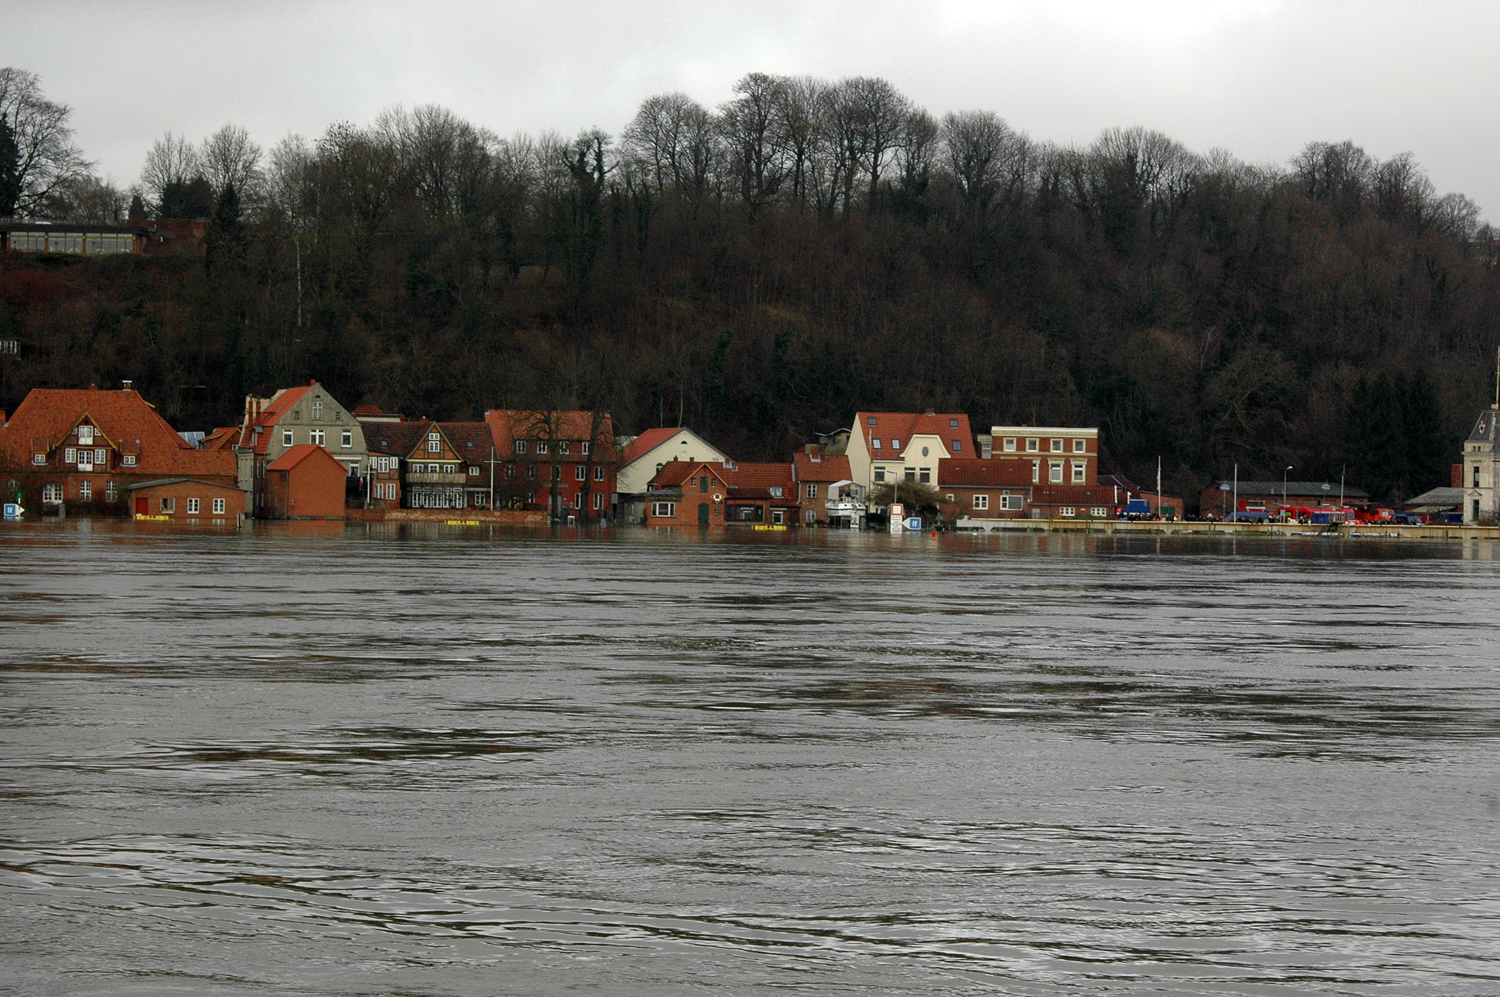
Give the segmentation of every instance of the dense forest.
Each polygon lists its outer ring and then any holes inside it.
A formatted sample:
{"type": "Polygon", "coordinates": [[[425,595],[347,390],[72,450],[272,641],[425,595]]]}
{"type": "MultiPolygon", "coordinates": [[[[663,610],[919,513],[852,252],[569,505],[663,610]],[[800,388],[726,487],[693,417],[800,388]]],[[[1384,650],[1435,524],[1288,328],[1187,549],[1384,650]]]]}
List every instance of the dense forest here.
{"type": "Polygon", "coordinates": [[[1411,155],[1378,161],[1350,142],[1312,142],[1284,166],[1249,165],[1217,149],[1201,155],[1149,129],[1110,129],[1085,149],[1035,142],[986,110],[931,116],[881,79],[822,80],[749,74],[717,110],[677,93],[648,98],[619,133],[498,137],[436,105],[389,111],[367,126],[337,123],[313,141],[291,136],[264,153],[234,125],[196,143],[169,134],[154,144],[135,188],[121,191],[95,178],[32,74],[5,69],[0,81],[0,211],[35,218],[211,217],[206,253],[82,258],[13,255],[0,264],[0,336],[23,344],[6,363],[0,407],[12,408],[31,386],[112,385],[127,377],[181,429],[237,422],[243,395],[317,378],[349,406],[368,402],[413,416],[476,418],[489,406],[609,409],[622,432],[682,422],[744,459],[772,459],[865,409],[967,411],[974,423],[1099,425],[1105,468],[1152,480],[1160,454],[1169,487],[1188,498],[1237,463],[1242,478],[1338,478],[1397,499],[1440,484],[1478,408],[1491,401],[1500,335],[1500,242],[1464,196],[1439,196],[1411,155]],[[36,105],[50,105],[52,160],[35,133],[36,105]]]}

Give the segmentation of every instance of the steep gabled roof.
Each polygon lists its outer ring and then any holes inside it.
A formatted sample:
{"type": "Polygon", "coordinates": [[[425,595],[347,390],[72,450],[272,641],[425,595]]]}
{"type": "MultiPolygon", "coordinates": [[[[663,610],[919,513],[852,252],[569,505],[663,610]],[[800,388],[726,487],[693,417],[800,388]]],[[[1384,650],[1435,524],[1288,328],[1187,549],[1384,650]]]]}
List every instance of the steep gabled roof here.
{"type": "Polygon", "coordinates": [[[1494,447],[1500,437],[1500,411],[1493,409],[1487,409],[1481,412],[1472,431],[1468,437],[1466,442],[1477,443],[1487,443],[1494,447]]]}
{"type": "Polygon", "coordinates": [[[880,452],[894,455],[899,452],[892,449],[889,443],[891,439],[900,440],[903,451],[915,435],[932,435],[938,437],[950,457],[956,457],[973,451],[973,436],[967,414],[958,413],[935,413],[930,410],[924,413],[862,412],[856,414],[855,430],[862,433],[867,451],[874,453],[872,439],[882,439],[883,445],[880,452]],[[960,446],[954,448],[955,440],[960,446]]]}
{"type": "Polygon", "coordinates": [[[258,413],[252,418],[248,413],[242,429],[239,446],[253,449],[257,455],[266,455],[272,427],[299,401],[310,391],[313,384],[279,390],[259,408],[258,413]]]}
{"type": "Polygon", "coordinates": [[[623,450],[621,454],[621,466],[628,465],[647,453],[666,442],[683,430],[681,427],[664,427],[645,430],[631,441],[623,450]]]}
{"type": "Polygon", "coordinates": [[[716,477],[728,486],[730,482],[725,467],[716,462],[672,460],[665,463],[660,471],[651,479],[650,487],[655,488],[679,487],[686,481],[703,473],[709,474],[716,477]]]}
{"type": "Polygon", "coordinates": [[[405,459],[423,437],[427,423],[421,422],[380,423],[364,424],[364,431],[367,448],[370,453],[394,456],[405,459]]]}
{"type": "Polygon", "coordinates": [[[490,423],[482,422],[442,422],[437,424],[452,445],[459,458],[472,465],[479,465],[491,458],[493,449],[495,458],[501,458],[502,454],[495,442],[490,423]]]}
{"type": "Polygon", "coordinates": [[[291,447],[287,450],[267,467],[267,471],[288,471],[310,458],[319,459],[315,456],[320,453],[328,460],[340,468],[341,472],[347,474],[343,464],[339,462],[323,447],[312,444],[302,444],[291,447]]]}
{"type": "Polygon", "coordinates": [[[796,480],[800,482],[833,482],[851,479],[851,472],[848,457],[843,455],[824,455],[816,456],[801,451],[794,455],[793,464],[796,480]]]}
{"type": "Polygon", "coordinates": [[[32,453],[50,451],[86,417],[101,433],[109,444],[138,459],[131,473],[167,476],[234,476],[235,462],[232,453],[194,450],[136,391],[124,390],[74,389],[33,389],[0,432],[0,465],[12,467],[30,466],[32,453]]]}

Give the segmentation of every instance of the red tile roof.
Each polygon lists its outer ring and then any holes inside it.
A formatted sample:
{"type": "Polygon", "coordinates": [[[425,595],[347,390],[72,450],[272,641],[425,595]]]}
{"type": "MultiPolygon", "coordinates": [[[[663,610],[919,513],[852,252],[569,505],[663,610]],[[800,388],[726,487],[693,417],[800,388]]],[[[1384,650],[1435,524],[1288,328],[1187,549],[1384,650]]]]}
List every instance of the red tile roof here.
{"type": "Polygon", "coordinates": [[[726,466],[724,476],[730,485],[730,497],[755,498],[781,497],[796,501],[796,483],[792,476],[792,465],[788,463],[743,463],[726,466]],[[780,489],[781,496],[774,495],[771,488],[780,489]]]}
{"type": "Polygon", "coordinates": [[[254,419],[246,419],[239,446],[252,448],[257,455],[264,456],[267,452],[271,427],[294,405],[307,394],[312,385],[279,390],[262,408],[254,419]],[[262,431],[258,433],[254,432],[255,427],[260,427],[262,431]]]}
{"type": "Polygon", "coordinates": [[[668,440],[681,431],[681,427],[664,427],[645,430],[636,437],[624,448],[620,458],[620,463],[622,467],[631,463],[637,459],[668,440]]]}
{"type": "Polygon", "coordinates": [[[118,448],[121,453],[136,455],[137,465],[121,472],[136,475],[173,476],[236,476],[236,462],[232,451],[205,451],[194,449],[135,391],[88,389],[33,389],[14,412],[5,428],[0,431],[0,466],[17,469],[30,469],[32,453],[51,451],[85,418],[101,432],[106,443],[118,448]]]}
{"type": "Polygon", "coordinates": [[[716,476],[728,486],[728,473],[724,467],[717,462],[689,461],[672,460],[665,463],[650,482],[649,487],[656,488],[678,487],[691,478],[700,475],[700,467],[706,473],[716,476]]]}
{"type": "Polygon", "coordinates": [[[973,436],[967,414],[938,413],[928,412],[923,414],[878,412],[860,412],[856,414],[855,430],[863,434],[866,449],[875,454],[871,439],[881,439],[883,444],[880,453],[897,453],[890,448],[890,439],[898,439],[903,450],[915,435],[933,435],[938,437],[951,457],[960,457],[973,451],[973,436]],[[875,426],[870,424],[871,419],[876,421],[875,426]],[[959,444],[958,448],[953,447],[956,440],[959,444]]]}
{"type": "Polygon", "coordinates": [[[504,455],[496,444],[490,423],[484,422],[439,422],[438,426],[453,446],[460,459],[471,465],[481,465],[492,457],[492,448],[496,459],[503,459],[504,455]]]}
{"type": "Polygon", "coordinates": [[[795,480],[803,482],[832,482],[852,479],[847,455],[822,455],[816,459],[805,452],[794,453],[795,480]]]}
{"type": "Polygon", "coordinates": [[[967,487],[1024,486],[1032,484],[1032,468],[1030,460],[1012,460],[951,459],[940,462],[938,472],[938,487],[967,487]]]}
{"type": "Polygon", "coordinates": [[[370,453],[391,455],[405,459],[418,445],[425,434],[429,422],[424,420],[419,422],[381,423],[363,424],[367,448],[370,453]]]}
{"type": "Polygon", "coordinates": [[[274,461],[267,466],[266,471],[285,471],[290,470],[309,458],[320,452],[330,461],[337,465],[342,475],[348,473],[343,464],[339,462],[323,447],[312,444],[300,444],[288,449],[274,461]]]}
{"type": "MultiPolygon", "coordinates": [[[[562,410],[554,412],[531,410],[490,410],[485,413],[485,422],[490,426],[498,456],[508,456],[514,453],[514,439],[554,438],[560,440],[589,441],[594,428],[594,412],[585,410],[562,410]]],[[[607,415],[601,417],[597,428],[598,438],[593,457],[601,461],[612,461],[614,457],[614,430],[611,418],[607,415]]],[[[583,455],[576,451],[564,456],[565,460],[581,460],[583,455]]]]}

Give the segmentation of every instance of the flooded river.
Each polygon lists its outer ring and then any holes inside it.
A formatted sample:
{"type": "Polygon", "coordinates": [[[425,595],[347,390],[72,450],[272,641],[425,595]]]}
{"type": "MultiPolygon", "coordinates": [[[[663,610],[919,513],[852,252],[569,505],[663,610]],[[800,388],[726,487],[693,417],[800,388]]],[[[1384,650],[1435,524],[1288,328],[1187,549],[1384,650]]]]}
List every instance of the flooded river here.
{"type": "Polygon", "coordinates": [[[188,534],[71,522],[61,527],[0,526],[0,991],[31,994],[1254,994],[1497,994],[1500,982],[1500,563],[1492,546],[1335,541],[759,534],[708,538],[630,531],[589,536],[359,527],[188,534]]]}

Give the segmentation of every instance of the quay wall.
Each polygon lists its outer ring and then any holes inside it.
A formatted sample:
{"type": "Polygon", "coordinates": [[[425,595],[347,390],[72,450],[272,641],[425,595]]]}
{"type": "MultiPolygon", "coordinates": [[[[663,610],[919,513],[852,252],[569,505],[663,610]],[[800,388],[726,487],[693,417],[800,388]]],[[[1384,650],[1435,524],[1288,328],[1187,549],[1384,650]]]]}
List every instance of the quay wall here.
{"type": "Polygon", "coordinates": [[[1304,524],[1090,520],[1054,519],[1022,519],[970,520],[971,524],[983,524],[982,528],[965,532],[1027,532],[1126,535],[1167,535],[1336,537],[1354,539],[1474,540],[1482,539],[1500,540],[1500,526],[1435,525],[1423,526],[1352,524],[1321,526],[1304,524]]]}
{"type": "Polygon", "coordinates": [[[347,510],[346,517],[348,522],[418,523],[441,523],[456,522],[525,527],[544,527],[548,525],[548,516],[545,511],[533,510],[417,509],[360,509],[352,508],[347,510]]]}

